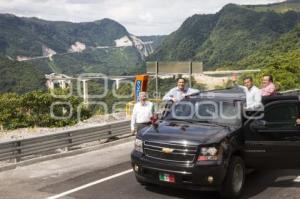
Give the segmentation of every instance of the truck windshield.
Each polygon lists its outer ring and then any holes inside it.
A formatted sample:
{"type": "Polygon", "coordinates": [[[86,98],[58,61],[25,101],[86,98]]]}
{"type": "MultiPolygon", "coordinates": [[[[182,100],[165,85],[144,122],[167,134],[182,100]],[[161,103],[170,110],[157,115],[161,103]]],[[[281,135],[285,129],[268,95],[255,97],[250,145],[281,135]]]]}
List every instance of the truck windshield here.
{"type": "Polygon", "coordinates": [[[204,100],[202,101],[198,101],[194,102],[190,101],[181,101],[172,105],[169,112],[164,119],[169,120],[178,120],[191,122],[210,123],[230,125],[239,125],[241,122],[241,103],[237,102],[229,101],[231,102],[225,101],[220,101],[204,100]]]}

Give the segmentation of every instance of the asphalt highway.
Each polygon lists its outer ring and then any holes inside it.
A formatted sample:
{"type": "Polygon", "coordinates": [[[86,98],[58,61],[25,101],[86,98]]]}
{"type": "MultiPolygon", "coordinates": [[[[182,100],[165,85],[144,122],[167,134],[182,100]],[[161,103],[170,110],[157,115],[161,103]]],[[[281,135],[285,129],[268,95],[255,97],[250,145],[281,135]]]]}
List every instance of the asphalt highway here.
{"type": "MultiPolygon", "coordinates": [[[[151,186],[145,187],[136,182],[133,171],[131,169],[129,156],[133,143],[131,142],[71,157],[58,159],[18,168],[14,170],[1,172],[0,175],[0,198],[24,198],[28,199],[45,198],[49,199],[64,198],[68,199],[72,198],[79,199],[168,199],[174,198],[207,199],[216,199],[220,198],[217,192],[203,192],[175,189],[159,186],[151,186]]],[[[251,172],[246,178],[245,191],[241,198],[266,199],[300,199],[300,170],[263,170],[251,172]]]]}
{"type": "MultiPolygon", "coordinates": [[[[215,199],[220,198],[217,192],[203,192],[183,190],[157,186],[142,186],[136,182],[133,171],[122,175],[80,190],[74,192],[68,195],[72,198],[85,199],[99,198],[108,199],[120,198],[125,199],[145,198],[146,199],[154,199],[162,198],[160,199],[184,198],[197,199],[201,198],[208,199],[215,199]]],[[[279,199],[293,199],[300,198],[300,182],[298,182],[297,175],[299,175],[300,171],[290,170],[278,170],[268,171],[256,171],[247,175],[245,191],[241,198],[270,199],[270,198],[279,199]]],[[[79,176],[76,178],[65,181],[60,183],[45,187],[42,191],[53,193],[52,197],[64,192],[81,186],[85,184],[99,180],[130,169],[130,162],[126,162],[112,167],[108,169],[101,170],[79,176]]]]}

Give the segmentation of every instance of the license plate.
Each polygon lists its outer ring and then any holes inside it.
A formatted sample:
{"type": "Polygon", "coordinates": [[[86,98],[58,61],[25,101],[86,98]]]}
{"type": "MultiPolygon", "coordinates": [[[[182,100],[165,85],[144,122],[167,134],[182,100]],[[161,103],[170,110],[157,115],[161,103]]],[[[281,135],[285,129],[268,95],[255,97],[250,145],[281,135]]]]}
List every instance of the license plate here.
{"type": "Polygon", "coordinates": [[[160,173],[159,176],[159,180],[162,181],[171,183],[175,183],[175,176],[171,174],[160,173]]]}

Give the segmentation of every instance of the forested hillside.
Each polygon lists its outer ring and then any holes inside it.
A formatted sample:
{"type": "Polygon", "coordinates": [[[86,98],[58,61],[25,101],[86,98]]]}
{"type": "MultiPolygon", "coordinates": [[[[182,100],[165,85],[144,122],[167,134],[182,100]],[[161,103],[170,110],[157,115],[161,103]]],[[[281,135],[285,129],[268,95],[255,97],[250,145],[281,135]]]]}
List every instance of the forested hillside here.
{"type": "Polygon", "coordinates": [[[258,50],[277,41],[283,34],[293,30],[300,21],[300,14],[294,11],[290,11],[283,13],[276,13],[272,11],[260,12],[237,5],[230,4],[225,6],[222,10],[215,14],[211,15],[195,15],[187,19],[178,30],[174,32],[166,38],[158,50],[151,56],[150,60],[198,60],[203,62],[206,69],[222,67],[226,65],[234,64],[258,50]]]}
{"type": "Polygon", "coordinates": [[[0,89],[0,93],[7,92],[12,92],[25,93],[29,91],[36,90],[44,90],[45,88],[45,82],[43,73],[38,70],[32,65],[28,63],[13,61],[12,61],[5,57],[1,56],[0,57],[0,89]]]}

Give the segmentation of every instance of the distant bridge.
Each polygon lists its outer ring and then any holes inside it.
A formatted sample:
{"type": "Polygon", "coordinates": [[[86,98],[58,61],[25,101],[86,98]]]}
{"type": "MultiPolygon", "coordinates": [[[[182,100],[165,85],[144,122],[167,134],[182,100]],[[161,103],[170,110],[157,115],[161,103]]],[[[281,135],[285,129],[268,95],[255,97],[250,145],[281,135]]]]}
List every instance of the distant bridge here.
{"type": "Polygon", "coordinates": [[[260,72],[262,70],[258,69],[255,69],[251,70],[236,70],[220,71],[203,71],[203,74],[206,75],[228,75],[237,74],[252,73],[260,72]]]}

